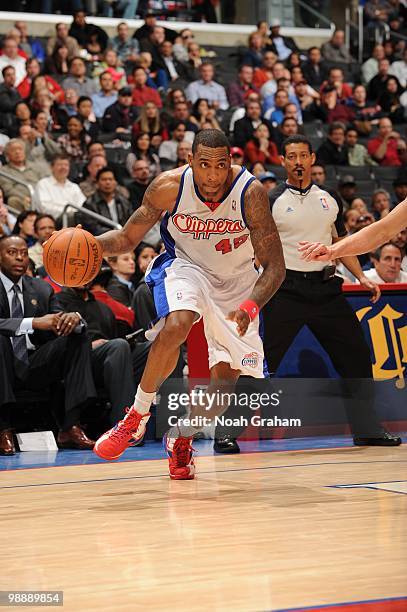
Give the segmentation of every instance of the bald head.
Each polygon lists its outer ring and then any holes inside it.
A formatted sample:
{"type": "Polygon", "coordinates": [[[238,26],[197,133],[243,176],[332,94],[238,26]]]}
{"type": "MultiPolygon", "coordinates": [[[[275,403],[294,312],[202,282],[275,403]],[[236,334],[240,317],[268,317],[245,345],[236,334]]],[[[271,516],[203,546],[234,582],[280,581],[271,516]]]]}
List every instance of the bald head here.
{"type": "Polygon", "coordinates": [[[26,273],[29,264],[28,249],[26,241],[22,238],[18,236],[13,235],[0,238],[0,269],[2,273],[15,283],[26,273]]]}

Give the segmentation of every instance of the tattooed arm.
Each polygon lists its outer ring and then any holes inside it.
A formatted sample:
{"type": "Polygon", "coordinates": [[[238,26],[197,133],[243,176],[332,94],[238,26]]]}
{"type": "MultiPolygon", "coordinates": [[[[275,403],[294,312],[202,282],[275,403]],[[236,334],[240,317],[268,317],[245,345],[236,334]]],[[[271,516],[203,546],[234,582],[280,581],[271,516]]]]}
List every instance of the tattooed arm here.
{"type": "Polygon", "coordinates": [[[107,232],[97,237],[97,239],[102,246],[104,255],[117,255],[130,252],[139,244],[144,236],[160,218],[163,211],[171,211],[174,206],[178,192],[180,173],[176,171],[171,171],[171,173],[165,172],[154,179],[145,192],[141,206],[135,211],[121,230],[115,230],[107,232]]]}
{"type": "MultiPolygon", "coordinates": [[[[248,299],[254,302],[261,308],[265,305],[278,289],[285,278],[285,265],[281,241],[271,212],[267,193],[263,186],[256,180],[251,183],[246,192],[244,203],[245,215],[251,238],[252,243],[256,258],[262,266],[263,270],[255,284],[252,292],[248,299]]],[[[250,322],[249,315],[244,311],[238,310],[230,314],[228,318],[236,322],[239,335],[244,335],[250,322]]]]}

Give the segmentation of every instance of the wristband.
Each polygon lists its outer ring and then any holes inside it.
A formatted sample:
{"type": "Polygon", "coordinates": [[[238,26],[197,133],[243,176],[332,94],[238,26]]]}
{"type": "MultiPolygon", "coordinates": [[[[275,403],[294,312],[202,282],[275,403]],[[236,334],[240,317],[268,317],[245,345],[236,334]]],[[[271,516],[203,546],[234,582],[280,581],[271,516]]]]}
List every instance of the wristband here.
{"type": "Polygon", "coordinates": [[[256,317],[258,314],[260,309],[258,305],[252,300],[245,300],[245,301],[241,303],[238,307],[238,309],[245,311],[249,316],[250,320],[253,321],[256,317]]]}

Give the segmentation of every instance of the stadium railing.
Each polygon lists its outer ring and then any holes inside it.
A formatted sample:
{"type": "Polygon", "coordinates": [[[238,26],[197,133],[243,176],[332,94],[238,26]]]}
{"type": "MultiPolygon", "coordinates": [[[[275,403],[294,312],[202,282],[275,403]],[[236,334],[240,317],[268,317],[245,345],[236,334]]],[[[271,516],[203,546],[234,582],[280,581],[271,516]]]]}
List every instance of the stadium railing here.
{"type": "Polygon", "coordinates": [[[69,227],[69,218],[68,211],[70,208],[74,209],[79,212],[85,216],[89,217],[101,222],[105,225],[109,226],[113,229],[121,229],[122,225],[111,220],[99,214],[85,208],[69,203],[65,205],[62,214],[62,227],[64,228],[69,227]]]}
{"type": "Polygon", "coordinates": [[[18,184],[22,185],[27,188],[30,194],[32,201],[34,201],[34,190],[33,186],[29,183],[8,173],[3,170],[0,169],[0,176],[2,176],[15,183],[18,184]]]}

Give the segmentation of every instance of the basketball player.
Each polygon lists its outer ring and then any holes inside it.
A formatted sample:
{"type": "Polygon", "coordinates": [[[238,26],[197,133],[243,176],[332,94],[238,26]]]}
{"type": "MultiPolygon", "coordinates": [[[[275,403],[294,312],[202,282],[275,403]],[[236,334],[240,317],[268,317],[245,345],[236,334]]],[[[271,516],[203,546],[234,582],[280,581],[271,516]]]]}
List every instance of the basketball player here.
{"type": "MultiPolygon", "coordinates": [[[[128,447],[141,439],[145,432],[151,404],[159,387],[174,369],[178,359],[180,347],[187,337],[192,325],[202,317],[208,346],[211,381],[208,392],[231,393],[240,374],[263,378],[263,350],[258,331],[258,312],[276,291],[284,279],[285,269],[280,239],[271,215],[266,190],[245,168],[231,164],[229,142],[220,130],[208,129],[196,134],[188,165],[161,174],[147,188],[142,204],[134,213],[122,230],[111,231],[98,237],[105,255],[116,255],[132,251],[165,211],[160,230],[167,250],[152,261],[146,274],[146,281],[153,293],[159,320],[146,337],[154,340],[133,406],[127,411],[126,417],[97,441],[94,452],[106,460],[117,459],[128,447]],[[260,275],[254,268],[254,251],[263,269],[260,275]]],[[[193,479],[195,470],[192,452],[192,437],[197,430],[182,422],[169,430],[164,441],[169,459],[170,476],[174,479],[193,479]]],[[[219,414],[227,409],[227,405],[219,405],[219,414]]]]}
{"type": "Polygon", "coordinates": [[[325,245],[318,242],[311,242],[303,241],[299,243],[298,250],[302,252],[302,259],[309,261],[319,261],[324,262],[345,256],[363,254],[374,250],[378,247],[387,242],[403,229],[407,226],[407,198],[394,208],[389,214],[379,221],[368,226],[341,241],[331,245],[325,245]]]}

